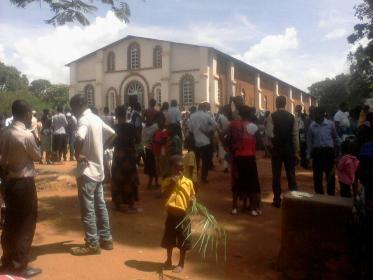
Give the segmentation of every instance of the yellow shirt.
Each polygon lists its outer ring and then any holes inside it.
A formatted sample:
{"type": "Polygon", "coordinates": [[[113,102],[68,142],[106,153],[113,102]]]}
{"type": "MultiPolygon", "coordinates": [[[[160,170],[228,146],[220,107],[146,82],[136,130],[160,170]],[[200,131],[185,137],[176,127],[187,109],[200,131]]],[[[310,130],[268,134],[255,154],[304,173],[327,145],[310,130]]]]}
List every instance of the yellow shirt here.
{"type": "Polygon", "coordinates": [[[195,154],[193,151],[189,151],[184,157],[184,173],[185,177],[189,178],[193,182],[198,182],[197,173],[197,167],[195,154]],[[190,169],[192,166],[193,168],[192,172],[190,172],[190,169]]]}
{"type": "Polygon", "coordinates": [[[195,195],[195,193],[192,181],[184,176],[178,178],[172,177],[167,178],[163,180],[161,185],[162,189],[162,192],[170,192],[170,196],[167,198],[165,206],[179,209],[185,211],[188,207],[191,201],[191,197],[195,195]]]}

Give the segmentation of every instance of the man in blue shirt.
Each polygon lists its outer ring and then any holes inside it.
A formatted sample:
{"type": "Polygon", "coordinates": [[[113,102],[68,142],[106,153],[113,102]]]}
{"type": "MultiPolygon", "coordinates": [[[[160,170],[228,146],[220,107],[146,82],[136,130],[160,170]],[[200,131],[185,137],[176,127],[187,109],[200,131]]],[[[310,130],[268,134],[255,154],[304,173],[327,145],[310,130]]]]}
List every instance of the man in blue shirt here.
{"type": "Polygon", "coordinates": [[[208,173],[211,167],[211,147],[212,143],[211,140],[214,133],[217,127],[215,120],[206,112],[206,108],[207,108],[205,103],[201,103],[198,107],[198,111],[194,113],[190,116],[189,126],[189,130],[193,135],[195,144],[196,152],[197,169],[199,169],[199,164],[202,160],[201,177],[201,181],[204,183],[208,183],[207,179],[208,173]]]}
{"type": "Polygon", "coordinates": [[[340,140],[337,133],[336,128],[333,122],[325,118],[325,111],[322,107],[315,108],[315,119],[310,125],[307,136],[307,157],[312,159],[314,187],[316,193],[320,194],[324,194],[323,185],[323,173],[325,173],[327,182],[327,191],[328,195],[335,195],[335,173],[334,164],[336,148],[340,145],[340,140]]]}
{"type": "Polygon", "coordinates": [[[170,109],[168,111],[170,118],[170,124],[176,124],[177,126],[177,133],[180,138],[182,138],[181,123],[181,113],[176,100],[171,100],[170,106],[171,105],[170,109]]]}

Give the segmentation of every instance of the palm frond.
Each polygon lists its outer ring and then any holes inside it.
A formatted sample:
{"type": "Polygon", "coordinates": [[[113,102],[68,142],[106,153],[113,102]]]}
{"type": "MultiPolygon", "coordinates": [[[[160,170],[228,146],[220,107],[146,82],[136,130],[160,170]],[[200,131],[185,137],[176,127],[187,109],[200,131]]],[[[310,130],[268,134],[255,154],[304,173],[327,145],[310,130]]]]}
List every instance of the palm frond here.
{"type": "Polygon", "coordinates": [[[188,221],[185,228],[183,230],[189,233],[186,239],[190,238],[191,234],[191,222],[193,217],[197,216],[201,218],[200,222],[201,228],[197,241],[193,244],[193,249],[198,247],[198,251],[204,259],[209,248],[212,250],[215,255],[216,260],[218,261],[218,258],[220,246],[218,246],[222,244],[224,248],[224,260],[226,260],[226,250],[227,242],[226,233],[222,226],[218,223],[215,217],[210,213],[206,207],[199,203],[194,200],[189,208],[188,208],[186,216],[183,220],[177,227],[179,227],[184,224],[188,221]]]}
{"type": "Polygon", "coordinates": [[[115,14],[120,20],[126,22],[124,23],[128,23],[131,15],[131,11],[129,6],[128,3],[122,2],[120,2],[119,7],[112,5],[112,9],[115,14]]]}

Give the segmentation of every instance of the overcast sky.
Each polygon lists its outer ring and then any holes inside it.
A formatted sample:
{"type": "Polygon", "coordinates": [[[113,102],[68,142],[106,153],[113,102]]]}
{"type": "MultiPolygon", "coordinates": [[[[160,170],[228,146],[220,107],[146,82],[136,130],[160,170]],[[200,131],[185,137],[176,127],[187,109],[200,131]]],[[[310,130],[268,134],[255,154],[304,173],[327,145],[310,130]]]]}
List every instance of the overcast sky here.
{"type": "Polygon", "coordinates": [[[48,26],[43,21],[52,16],[47,5],[32,4],[25,9],[16,8],[7,0],[0,0],[0,60],[9,65],[14,65],[31,79],[43,78],[56,82],[69,83],[68,68],[63,66],[70,61],[128,35],[134,35],[174,41],[212,46],[298,87],[305,90],[314,82],[348,71],[347,55],[351,48],[345,37],[353,32],[353,27],[357,20],[354,16],[353,7],[362,0],[233,0],[128,0],[132,10],[131,22],[127,25],[117,20],[113,14],[101,6],[97,14],[91,16],[91,26],[83,27],[77,24],[59,27],[48,26]]]}

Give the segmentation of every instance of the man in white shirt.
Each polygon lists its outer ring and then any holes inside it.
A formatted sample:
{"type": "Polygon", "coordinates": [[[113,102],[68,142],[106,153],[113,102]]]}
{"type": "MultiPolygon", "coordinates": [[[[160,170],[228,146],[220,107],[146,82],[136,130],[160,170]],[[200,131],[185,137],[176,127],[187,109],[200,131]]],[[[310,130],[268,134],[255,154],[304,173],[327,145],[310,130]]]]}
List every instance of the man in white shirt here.
{"type": "Polygon", "coordinates": [[[7,273],[28,278],[40,274],[42,270],[28,267],[28,257],[35,231],[37,215],[37,195],[34,177],[37,175],[34,167],[34,161],[39,161],[41,158],[40,150],[36,143],[36,134],[30,131],[32,114],[30,105],[22,100],[15,100],[12,105],[13,122],[2,134],[0,140],[0,158],[1,172],[0,176],[4,183],[4,198],[6,206],[5,217],[5,222],[1,238],[1,242],[3,253],[1,260],[2,265],[0,274],[7,273]]]}
{"type": "Polygon", "coordinates": [[[113,129],[105,123],[87,107],[85,95],[79,94],[72,97],[70,101],[70,105],[74,114],[78,117],[78,129],[76,135],[76,141],[75,154],[77,162],[77,175],[78,195],[80,203],[81,213],[85,231],[85,246],[72,249],[72,255],[85,255],[100,254],[100,248],[107,250],[113,250],[113,245],[109,217],[104,198],[102,182],[104,179],[104,167],[103,162],[104,144],[110,142],[115,137],[115,133],[113,129]]]}
{"type": "Polygon", "coordinates": [[[202,182],[207,183],[208,172],[211,167],[211,140],[214,133],[217,127],[215,120],[206,112],[206,104],[202,103],[198,107],[198,111],[190,116],[189,127],[189,132],[193,133],[196,151],[197,167],[198,169],[199,167],[200,158],[202,160],[202,164],[201,177],[202,182]]]}
{"type": "Polygon", "coordinates": [[[13,116],[9,116],[11,117],[6,118],[5,123],[5,127],[7,127],[11,125],[13,121],[13,116]]]}
{"type": "Polygon", "coordinates": [[[63,113],[63,106],[59,105],[57,108],[57,114],[55,114],[52,118],[52,127],[53,131],[52,136],[52,150],[54,154],[54,157],[55,161],[61,161],[61,159],[63,155],[65,156],[64,160],[66,161],[66,151],[67,147],[66,134],[66,127],[68,124],[67,120],[64,114],[63,113]]]}
{"type": "Polygon", "coordinates": [[[343,137],[343,135],[349,134],[350,124],[348,108],[347,103],[343,102],[342,102],[339,107],[339,109],[334,116],[334,120],[337,131],[340,137],[343,137]]]}

